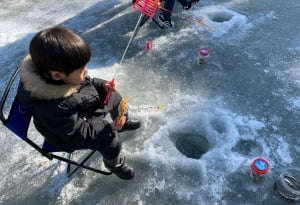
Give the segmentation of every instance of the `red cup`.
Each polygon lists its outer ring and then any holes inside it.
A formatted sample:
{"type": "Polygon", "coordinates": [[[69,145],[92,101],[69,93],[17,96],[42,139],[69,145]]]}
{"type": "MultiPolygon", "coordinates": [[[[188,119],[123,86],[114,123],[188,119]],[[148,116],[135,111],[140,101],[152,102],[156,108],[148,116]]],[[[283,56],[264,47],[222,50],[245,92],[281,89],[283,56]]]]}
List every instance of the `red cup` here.
{"type": "Polygon", "coordinates": [[[152,41],[148,41],[147,39],[146,44],[146,50],[148,51],[152,49],[152,41]]]}

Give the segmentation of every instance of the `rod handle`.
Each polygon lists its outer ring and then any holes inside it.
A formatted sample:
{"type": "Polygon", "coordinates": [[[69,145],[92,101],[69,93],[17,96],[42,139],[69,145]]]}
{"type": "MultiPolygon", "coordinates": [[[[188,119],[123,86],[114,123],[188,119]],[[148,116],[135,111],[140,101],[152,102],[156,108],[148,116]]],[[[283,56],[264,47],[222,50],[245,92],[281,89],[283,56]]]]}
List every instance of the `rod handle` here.
{"type": "MultiPolygon", "coordinates": [[[[103,102],[104,105],[107,105],[108,103],[109,98],[111,94],[111,88],[107,93],[105,98],[103,102]]],[[[111,86],[114,86],[115,84],[115,78],[112,79],[112,80],[108,82],[111,86]]]]}

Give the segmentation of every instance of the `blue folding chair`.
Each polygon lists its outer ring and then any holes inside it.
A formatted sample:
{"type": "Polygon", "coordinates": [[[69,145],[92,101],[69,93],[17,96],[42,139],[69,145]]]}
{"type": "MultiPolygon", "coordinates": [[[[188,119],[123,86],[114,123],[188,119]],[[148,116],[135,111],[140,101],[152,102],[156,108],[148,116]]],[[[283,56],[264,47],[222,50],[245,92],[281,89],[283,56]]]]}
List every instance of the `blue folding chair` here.
{"type": "Polygon", "coordinates": [[[60,157],[52,152],[65,152],[58,148],[48,144],[45,139],[42,146],[37,145],[35,142],[28,138],[27,133],[32,116],[30,110],[24,109],[15,97],[11,106],[10,111],[6,118],[3,111],[5,105],[12,86],[19,72],[19,68],[17,68],[10,79],[1,99],[0,106],[0,117],[3,124],[5,126],[15,134],[39,152],[50,160],[55,159],[62,161],[67,163],[67,173],[68,177],[74,174],[79,168],[83,168],[94,172],[106,175],[112,174],[112,172],[98,169],[88,166],[84,165],[87,160],[96,152],[93,150],[88,154],[84,158],[81,162],[77,162],[71,159],[72,153],[69,153],[68,158],[60,157]],[[71,170],[71,165],[77,166],[71,170]]]}

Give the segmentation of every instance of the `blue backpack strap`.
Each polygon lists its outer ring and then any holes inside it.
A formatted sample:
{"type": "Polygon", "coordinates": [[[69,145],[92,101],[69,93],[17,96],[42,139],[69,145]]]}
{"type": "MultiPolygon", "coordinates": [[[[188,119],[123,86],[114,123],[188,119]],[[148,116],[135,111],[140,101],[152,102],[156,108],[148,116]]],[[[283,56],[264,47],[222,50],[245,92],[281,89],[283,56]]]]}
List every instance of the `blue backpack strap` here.
{"type": "Polygon", "coordinates": [[[8,118],[5,123],[5,126],[8,128],[23,140],[27,138],[27,132],[31,119],[32,115],[29,110],[26,109],[21,106],[17,99],[15,99],[12,105],[8,118]]]}

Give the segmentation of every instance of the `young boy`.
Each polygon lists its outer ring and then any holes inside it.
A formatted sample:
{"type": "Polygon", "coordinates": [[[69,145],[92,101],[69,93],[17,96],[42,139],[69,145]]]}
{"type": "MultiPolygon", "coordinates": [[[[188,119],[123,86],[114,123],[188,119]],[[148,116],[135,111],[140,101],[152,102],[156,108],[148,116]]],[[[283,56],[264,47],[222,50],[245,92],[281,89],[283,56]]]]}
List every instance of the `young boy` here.
{"type": "Polygon", "coordinates": [[[86,65],[89,61],[91,56],[91,52],[87,43],[72,31],[61,27],[54,27],[40,31],[34,36],[30,43],[29,50],[29,55],[25,57],[20,67],[21,77],[17,98],[24,107],[30,109],[33,115],[34,123],[38,131],[44,136],[48,143],[65,151],[70,152],[81,149],[90,149],[99,151],[103,156],[103,160],[106,167],[119,177],[123,179],[132,179],[134,176],[134,170],[130,167],[126,165],[124,156],[121,153],[121,143],[119,139],[119,132],[129,130],[134,130],[140,128],[140,122],[128,119],[128,116],[122,116],[120,122],[115,120],[118,115],[118,107],[122,97],[109,82],[96,78],[90,78],[87,74],[88,71],[86,65]],[[112,91],[108,102],[105,106],[103,102],[108,92],[112,91]],[[104,119],[109,112],[114,122],[110,123],[104,119]]]}

